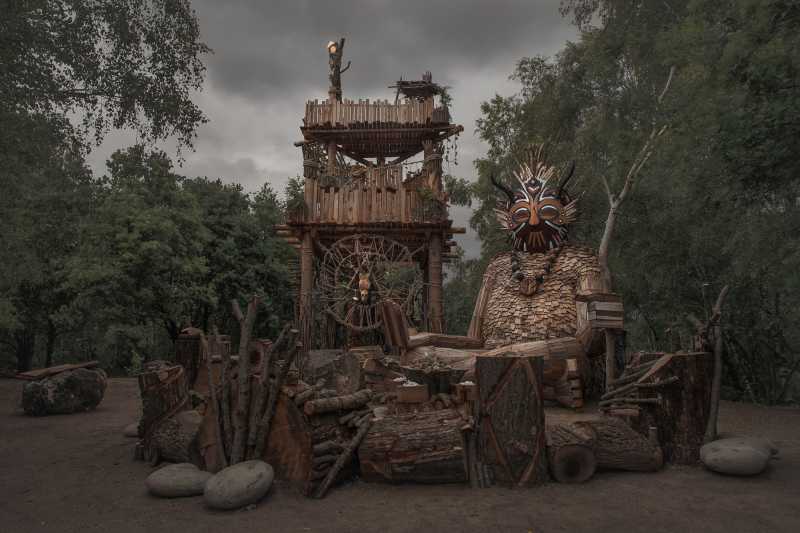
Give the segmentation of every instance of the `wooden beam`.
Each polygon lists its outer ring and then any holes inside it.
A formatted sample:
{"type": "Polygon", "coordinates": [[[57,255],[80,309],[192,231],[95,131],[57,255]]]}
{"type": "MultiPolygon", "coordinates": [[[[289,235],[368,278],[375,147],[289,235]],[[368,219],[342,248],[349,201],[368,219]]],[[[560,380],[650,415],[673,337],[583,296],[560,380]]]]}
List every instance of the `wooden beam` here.
{"type": "Polygon", "coordinates": [[[355,161],[364,165],[371,168],[376,166],[375,164],[353,153],[346,150],[339,146],[339,151],[344,155],[355,161]]]}
{"type": "Polygon", "coordinates": [[[418,151],[414,151],[416,152],[408,152],[405,154],[398,157],[390,162],[390,165],[395,165],[399,164],[418,153],[418,151]]]}

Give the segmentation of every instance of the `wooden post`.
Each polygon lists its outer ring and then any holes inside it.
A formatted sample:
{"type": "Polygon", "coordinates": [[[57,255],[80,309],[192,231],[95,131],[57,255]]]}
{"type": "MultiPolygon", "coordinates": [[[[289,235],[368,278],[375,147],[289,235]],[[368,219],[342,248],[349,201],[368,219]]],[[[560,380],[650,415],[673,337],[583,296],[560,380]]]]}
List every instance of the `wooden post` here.
{"type": "Polygon", "coordinates": [[[301,273],[300,278],[300,304],[299,323],[301,334],[302,349],[304,352],[310,348],[310,330],[312,318],[311,298],[313,279],[313,249],[312,234],[307,231],[303,233],[301,245],[300,262],[301,273]]]}
{"type": "Polygon", "coordinates": [[[428,249],[428,310],[430,318],[430,331],[433,333],[443,333],[443,302],[442,279],[442,235],[439,233],[433,233],[430,238],[428,249]]]}
{"type": "Polygon", "coordinates": [[[337,146],[335,141],[329,141],[327,147],[327,154],[328,162],[327,172],[329,176],[334,176],[336,173],[336,164],[337,146]]]}

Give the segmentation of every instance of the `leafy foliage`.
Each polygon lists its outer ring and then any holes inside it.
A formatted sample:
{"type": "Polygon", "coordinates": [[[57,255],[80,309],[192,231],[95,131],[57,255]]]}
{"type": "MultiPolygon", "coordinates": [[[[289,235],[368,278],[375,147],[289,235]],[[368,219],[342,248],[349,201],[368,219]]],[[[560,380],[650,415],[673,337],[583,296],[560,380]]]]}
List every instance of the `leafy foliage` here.
{"type": "Polygon", "coordinates": [[[211,51],[199,38],[198,21],[187,0],[32,0],[28,1],[3,1],[0,25],[0,109],[49,116],[64,116],[75,113],[82,117],[82,133],[93,133],[98,143],[111,127],[136,129],[142,139],[159,140],[174,135],[182,145],[191,146],[197,127],[206,120],[199,108],[191,101],[191,92],[201,88],[205,69],[199,57],[211,51]]]}
{"type": "MultiPolygon", "coordinates": [[[[491,214],[496,197],[488,175],[506,178],[527,145],[548,141],[550,159],[557,163],[577,162],[576,178],[569,189],[581,193],[581,220],[572,231],[573,240],[598,244],[609,205],[599,177],[605,176],[616,191],[655,119],[670,125],[642,172],[631,196],[621,209],[609,259],[617,290],[624,296],[631,349],[672,349],[688,345],[691,332],[684,317],[689,312],[703,319],[722,284],[733,286],[725,308],[727,395],[770,403],[797,399],[800,335],[790,324],[798,322],[800,254],[795,236],[800,224],[798,149],[800,141],[797,121],[788,119],[800,110],[800,75],[795,54],[800,38],[794,29],[800,20],[797,2],[738,0],[721,4],[704,0],[630,3],[617,0],[570,0],[562,3],[563,14],[572,16],[581,31],[578,43],[570,43],[553,59],[538,57],[521,59],[512,77],[520,83],[520,93],[484,102],[477,130],[489,147],[486,157],[476,162],[480,178],[473,188],[479,203],[470,222],[482,240],[482,263],[507,245],[491,214]],[[671,66],[678,72],[661,106],[655,105],[671,66]]],[[[474,299],[480,281],[473,275],[471,283],[457,291],[474,299]]]]}

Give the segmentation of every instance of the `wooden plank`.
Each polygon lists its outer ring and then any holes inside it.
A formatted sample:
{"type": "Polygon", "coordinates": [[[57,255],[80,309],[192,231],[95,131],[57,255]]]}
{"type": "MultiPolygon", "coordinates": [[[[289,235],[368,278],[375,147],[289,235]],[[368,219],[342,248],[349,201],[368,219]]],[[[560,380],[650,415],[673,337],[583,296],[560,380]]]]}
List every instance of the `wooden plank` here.
{"type": "Polygon", "coordinates": [[[93,368],[98,366],[99,362],[95,360],[84,362],[85,363],[65,364],[33,370],[15,374],[15,378],[23,380],[33,381],[41,379],[67,371],[82,368],[93,368]]]}

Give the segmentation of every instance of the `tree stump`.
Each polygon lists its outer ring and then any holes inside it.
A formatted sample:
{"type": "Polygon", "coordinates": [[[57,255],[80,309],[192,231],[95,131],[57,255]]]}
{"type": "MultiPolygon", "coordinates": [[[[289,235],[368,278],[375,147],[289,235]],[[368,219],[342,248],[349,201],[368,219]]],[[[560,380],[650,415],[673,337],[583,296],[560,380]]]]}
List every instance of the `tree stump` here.
{"type": "Polygon", "coordinates": [[[664,460],[669,463],[680,464],[696,464],[699,460],[699,450],[702,445],[708,420],[711,396],[711,385],[713,374],[713,355],[709,353],[678,353],[665,355],[653,366],[653,370],[638,380],[639,383],[663,382],[673,377],[678,377],[674,385],[657,388],[639,388],[639,397],[658,399],[656,404],[644,404],[640,406],[641,414],[635,422],[635,428],[645,435],[650,427],[657,427],[658,438],[664,453],[664,460]]]}
{"type": "Polygon", "coordinates": [[[142,404],[142,417],[139,424],[139,435],[143,436],[142,442],[146,459],[157,462],[157,449],[152,442],[153,435],[159,425],[177,413],[191,408],[185,370],[181,365],[172,365],[164,361],[154,361],[145,365],[144,372],[138,375],[138,380],[142,404]]]}
{"type": "Polygon", "coordinates": [[[375,421],[358,449],[362,477],[365,481],[433,483],[464,483],[468,478],[465,468],[464,449],[461,432],[464,420],[454,408],[436,411],[390,416],[375,421]]]}
{"type": "MultiPolygon", "coordinates": [[[[476,444],[477,461],[489,471],[489,477],[504,483],[519,486],[535,485],[547,480],[546,447],[542,384],[543,362],[541,357],[478,357],[476,361],[475,373],[478,390],[475,407],[476,417],[476,444]]],[[[476,471],[471,465],[470,472],[476,471]]]]}

